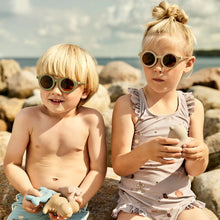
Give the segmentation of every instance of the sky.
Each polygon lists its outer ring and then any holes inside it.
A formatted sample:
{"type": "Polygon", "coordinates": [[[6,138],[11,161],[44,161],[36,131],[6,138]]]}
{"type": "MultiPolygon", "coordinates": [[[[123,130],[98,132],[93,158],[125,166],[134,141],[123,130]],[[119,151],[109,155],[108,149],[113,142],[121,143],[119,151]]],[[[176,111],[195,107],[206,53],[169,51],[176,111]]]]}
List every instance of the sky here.
{"type": "MultiPolygon", "coordinates": [[[[153,7],[159,4],[160,0],[61,0],[0,0],[0,57],[39,57],[50,47],[56,44],[63,43],[70,43],[75,44],[85,49],[95,57],[136,57],[140,49],[145,24],[152,20],[152,11],[153,7]]],[[[189,17],[189,24],[197,39],[196,49],[220,49],[220,0],[173,0],[172,3],[177,3],[186,12],[189,17]]]]}

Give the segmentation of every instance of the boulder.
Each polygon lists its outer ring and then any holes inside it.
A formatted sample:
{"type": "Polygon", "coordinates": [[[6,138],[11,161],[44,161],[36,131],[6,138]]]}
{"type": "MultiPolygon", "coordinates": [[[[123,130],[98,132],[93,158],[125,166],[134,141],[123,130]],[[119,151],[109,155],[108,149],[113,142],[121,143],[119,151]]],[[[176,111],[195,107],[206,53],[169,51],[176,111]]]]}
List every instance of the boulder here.
{"type": "Polygon", "coordinates": [[[216,167],[220,166],[220,132],[215,134],[214,134],[210,136],[205,139],[205,143],[206,143],[209,149],[209,163],[207,169],[207,170],[211,170],[216,168],[216,167]]]}
{"type": "Polygon", "coordinates": [[[190,91],[192,91],[194,96],[202,102],[205,110],[206,112],[209,109],[220,109],[220,91],[218,90],[203,86],[194,86],[190,88],[190,91]]]}
{"type": "Polygon", "coordinates": [[[4,120],[0,119],[0,131],[7,131],[7,124],[4,120]]]}
{"type": "Polygon", "coordinates": [[[3,164],[3,162],[5,155],[8,143],[11,136],[11,133],[10,133],[6,131],[0,131],[0,164],[3,164]]]}
{"type": "Polygon", "coordinates": [[[99,87],[97,92],[92,96],[90,100],[84,104],[84,106],[93,108],[101,112],[105,111],[105,110],[109,109],[110,101],[110,97],[107,90],[103,85],[99,84],[99,87]]]}
{"type": "Polygon", "coordinates": [[[117,82],[128,82],[136,84],[140,83],[141,75],[141,70],[136,68],[122,61],[114,61],[109,63],[104,67],[99,76],[100,82],[101,84],[105,84],[117,82]]]}
{"type": "Polygon", "coordinates": [[[141,88],[141,85],[137,84],[135,84],[127,82],[115,82],[111,84],[108,88],[108,92],[110,96],[111,100],[111,102],[115,102],[119,97],[123,95],[128,94],[128,88],[137,88],[137,89],[141,88]]]}
{"type": "Polygon", "coordinates": [[[194,73],[189,77],[182,79],[179,85],[178,84],[178,89],[185,89],[185,90],[191,87],[191,86],[198,85],[209,87],[219,90],[220,90],[220,67],[215,67],[217,68],[206,68],[196,72],[197,73],[194,73]]]}
{"type": "Polygon", "coordinates": [[[9,79],[12,75],[21,70],[19,63],[14,60],[7,60],[3,59],[1,60],[0,61],[0,93],[2,93],[6,91],[7,89],[7,79],[9,79]]]}
{"type": "Polygon", "coordinates": [[[192,183],[192,189],[197,196],[198,200],[202,201],[206,203],[206,207],[215,213],[220,220],[220,187],[219,189],[220,183],[220,169],[216,169],[208,172],[206,172],[197,177],[195,177],[192,183]]]}
{"type": "Polygon", "coordinates": [[[106,177],[102,186],[98,192],[91,200],[89,203],[89,207],[90,213],[88,220],[114,220],[111,216],[112,211],[116,206],[118,198],[118,183],[120,179],[120,177],[115,174],[112,168],[108,168],[107,171],[106,177]]]}
{"type": "Polygon", "coordinates": [[[1,200],[0,207],[0,218],[1,220],[5,220],[7,219],[6,216],[8,216],[11,211],[11,205],[14,201],[15,203],[15,196],[17,193],[17,192],[11,184],[10,185],[5,175],[2,164],[0,167],[0,202],[1,200]]]}
{"type": "Polygon", "coordinates": [[[12,98],[8,98],[1,100],[0,98],[0,115],[1,119],[3,119],[7,122],[13,122],[17,114],[22,108],[23,104],[25,100],[24,99],[12,98]]]}
{"type": "Polygon", "coordinates": [[[220,132],[220,109],[210,109],[205,112],[204,129],[204,137],[210,136],[210,135],[220,132]]]}
{"type": "Polygon", "coordinates": [[[30,97],[26,99],[23,105],[23,108],[33,106],[41,105],[42,103],[41,97],[40,94],[40,89],[35,89],[33,92],[33,96],[30,97]]]}
{"type": "Polygon", "coordinates": [[[110,109],[105,111],[102,113],[103,119],[104,117],[105,129],[106,136],[107,152],[107,165],[108,167],[112,167],[111,156],[111,139],[112,123],[112,117],[113,109],[110,109]]]}
{"type": "MultiPolygon", "coordinates": [[[[110,216],[112,211],[115,207],[118,199],[118,184],[120,177],[115,174],[112,169],[113,168],[108,168],[106,177],[102,186],[95,196],[93,197],[89,203],[89,207],[90,213],[88,220],[95,220],[99,219],[108,220],[114,219],[110,216]]],[[[0,166],[0,176],[1,182],[0,187],[0,219],[6,219],[6,217],[10,214],[11,210],[11,204],[15,201],[15,197],[18,192],[10,185],[4,173],[3,168],[4,167],[0,166]]]]}
{"type": "Polygon", "coordinates": [[[38,82],[36,78],[36,76],[33,72],[26,70],[21,70],[8,79],[8,93],[9,97],[25,98],[29,97],[33,95],[33,90],[37,88],[39,88],[38,82]]]}

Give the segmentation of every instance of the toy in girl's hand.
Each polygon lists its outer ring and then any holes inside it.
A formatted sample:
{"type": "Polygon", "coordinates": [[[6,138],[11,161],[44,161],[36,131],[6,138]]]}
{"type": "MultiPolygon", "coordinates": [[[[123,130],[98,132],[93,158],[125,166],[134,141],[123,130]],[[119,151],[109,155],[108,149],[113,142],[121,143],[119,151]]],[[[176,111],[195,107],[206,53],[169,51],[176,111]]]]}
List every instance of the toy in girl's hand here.
{"type": "Polygon", "coordinates": [[[53,195],[45,205],[43,209],[43,213],[45,214],[49,212],[51,212],[56,213],[56,214],[65,218],[69,218],[75,213],[79,211],[79,204],[74,200],[73,199],[70,203],[65,197],[62,197],[60,193],[57,193],[53,195]]]}
{"type": "MultiPolygon", "coordinates": [[[[178,147],[182,147],[182,145],[188,141],[188,137],[186,129],[185,130],[184,126],[180,125],[173,125],[175,126],[170,126],[170,130],[168,136],[168,138],[177,138],[179,141],[179,143],[173,146],[178,147]]],[[[170,160],[175,159],[173,158],[165,158],[163,159],[170,160]]]]}
{"type": "Polygon", "coordinates": [[[183,147],[181,146],[185,143],[187,143],[188,139],[188,137],[186,129],[185,130],[184,126],[180,125],[175,125],[170,127],[170,131],[168,137],[171,138],[175,138],[179,139],[179,143],[176,145],[174,146],[179,147],[183,147]]]}
{"type": "Polygon", "coordinates": [[[56,192],[52,190],[50,190],[45,187],[40,187],[40,189],[39,190],[42,195],[43,196],[37,197],[38,196],[29,195],[25,196],[26,199],[30,201],[36,206],[37,206],[41,203],[46,203],[52,195],[54,195],[56,192]]]}

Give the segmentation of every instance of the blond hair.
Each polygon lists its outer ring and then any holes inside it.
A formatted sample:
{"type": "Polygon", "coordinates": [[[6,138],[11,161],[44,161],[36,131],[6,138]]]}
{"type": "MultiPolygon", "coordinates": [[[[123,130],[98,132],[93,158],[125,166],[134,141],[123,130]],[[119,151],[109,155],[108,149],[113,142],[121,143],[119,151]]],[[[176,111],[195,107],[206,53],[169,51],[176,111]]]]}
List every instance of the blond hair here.
{"type": "Polygon", "coordinates": [[[153,36],[161,34],[167,34],[171,36],[176,36],[181,35],[185,41],[185,43],[183,47],[184,49],[185,56],[191,56],[193,53],[193,46],[195,39],[195,37],[191,30],[189,26],[185,25],[188,21],[188,17],[186,14],[178,5],[174,4],[170,4],[164,1],[162,1],[158,6],[154,7],[152,11],[152,16],[157,19],[155,20],[157,21],[150,22],[146,25],[147,27],[142,42],[142,48],[144,48],[145,43],[147,40],[149,36],[153,36]]]}
{"type": "Polygon", "coordinates": [[[48,74],[53,75],[59,77],[67,77],[73,80],[80,82],[84,82],[86,90],[88,93],[87,99],[81,99],[80,103],[79,103],[78,107],[82,105],[88,101],[95,93],[98,90],[99,82],[98,74],[96,68],[96,61],[88,52],[81,48],[75,45],[71,44],[59,44],[54,46],[53,46],[46,51],[38,61],[36,67],[37,75],[39,76],[44,74],[48,74]]]}

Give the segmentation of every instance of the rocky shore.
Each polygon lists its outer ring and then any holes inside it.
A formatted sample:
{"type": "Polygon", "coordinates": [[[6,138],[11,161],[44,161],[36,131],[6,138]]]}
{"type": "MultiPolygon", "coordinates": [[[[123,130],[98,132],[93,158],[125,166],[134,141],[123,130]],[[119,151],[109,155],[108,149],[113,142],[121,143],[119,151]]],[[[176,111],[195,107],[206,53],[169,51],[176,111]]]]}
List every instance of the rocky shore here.
{"type": "MultiPolygon", "coordinates": [[[[183,79],[179,85],[179,89],[185,91],[190,91],[203,103],[205,111],[205,116],[204,133],[205,141],[209,148],[209,164],[206,172],[199,176],[192,178],[192,188],[198,199],[206,203],[206,211],[211,220],[215,220],[220,219],[220,67],[204,69],[195,73],[188,78],[183,79]]],[[[140,88],[144,85],[140,83],[141,77],[141,70],[135,68],[121,61],[109,62],[106,66],[96,66],[99,73],[100,83],[98,93],[85,105],[95,108],[101,112],[104,118],[106,129],[108,153],[108,171],[102,187],[89,204],[90,214],[89,220],[111,220],[111,210],[114,208],[118,198],[117,189],[118,182],[120,178],[114,173],[111,167],[111,151],[110,147],[111,141],[111,127],[112,109],[117,98],[126,93],[128,87],[140,88]]],[[[14,119],[18,112],[23,108],[30,106],[41,104],[38,83],[36,79],[36,72],[35,67],[31,67],[21,68],[19,64],[13,60],[0,60],[0,202],[0,219],[6,219],[10,211],[11,204],[15,198],[16,191],[8,182],[4,174],[2,164],[8,141],[9,140],[14,119]]]]}

